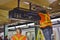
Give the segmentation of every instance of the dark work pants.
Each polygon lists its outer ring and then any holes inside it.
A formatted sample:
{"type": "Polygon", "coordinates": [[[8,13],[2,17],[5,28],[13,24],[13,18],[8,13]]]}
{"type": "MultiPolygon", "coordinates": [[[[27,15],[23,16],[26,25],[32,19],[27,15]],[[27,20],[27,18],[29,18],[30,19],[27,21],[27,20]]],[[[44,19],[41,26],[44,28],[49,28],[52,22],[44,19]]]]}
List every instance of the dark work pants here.
{"type": "Polygon", "coordinates": [[[52,40],[52,34],[53,32],[52,27],[47,26],[46,28],[42,29],[43,33],[45,37],[45,40],[52,40]]]}

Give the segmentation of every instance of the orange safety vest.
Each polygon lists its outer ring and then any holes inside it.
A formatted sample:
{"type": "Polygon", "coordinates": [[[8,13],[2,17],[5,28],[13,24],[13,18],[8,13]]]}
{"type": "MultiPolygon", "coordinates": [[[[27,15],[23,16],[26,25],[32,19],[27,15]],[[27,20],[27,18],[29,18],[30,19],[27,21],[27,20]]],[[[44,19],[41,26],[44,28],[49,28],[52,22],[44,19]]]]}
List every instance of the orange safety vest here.
{"type": "Polygon", "coordinates": [[[17,35],[15,35],[12,37],[12,40],[26,40],[26,37],[22,35],[18,35],[18,36],[17,35]],[[18,36],[20,36],[18,37],[18,36]]]}
{"type": "Polygon", "coordinates": [[[47,13],[48,14],[38,13],[39,17],[40,15],[41,20],[39,20],[40,26],[42,28],[46,28],[47,26],[51,26],[52,28],[52,25],[49,14],[47,13]]]}

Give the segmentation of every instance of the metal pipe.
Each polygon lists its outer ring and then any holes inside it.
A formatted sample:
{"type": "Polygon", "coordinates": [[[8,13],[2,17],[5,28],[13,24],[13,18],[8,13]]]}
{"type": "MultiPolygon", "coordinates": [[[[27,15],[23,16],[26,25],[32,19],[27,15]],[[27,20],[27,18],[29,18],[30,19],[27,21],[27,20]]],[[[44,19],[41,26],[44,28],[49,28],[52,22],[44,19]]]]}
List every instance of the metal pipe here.
{"type": "Polygon", "coordinates": [[[18,0],[18,9],[20,5],[20,0],[18,0]]]}
{"type": "Polygon", "coordinates": [[[30,12],[31,10],[31,5],[32,3],[30,1],[29,6],[30,12]]]}

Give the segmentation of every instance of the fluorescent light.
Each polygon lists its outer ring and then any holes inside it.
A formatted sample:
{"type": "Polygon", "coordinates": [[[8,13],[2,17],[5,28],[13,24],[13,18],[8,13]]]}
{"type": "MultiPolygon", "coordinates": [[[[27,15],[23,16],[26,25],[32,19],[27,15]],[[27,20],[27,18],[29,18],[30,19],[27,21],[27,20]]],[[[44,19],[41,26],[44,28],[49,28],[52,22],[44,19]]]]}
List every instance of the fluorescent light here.
{"type": "Polygon", "coordinates": [[[24,2],[25,4],[29,4],[29,2],[24,2]]]}
{"type": "Polygon", "coordinates": [[[10,27],[7,29],[15,29],[15,27],[10,27]]]}
{"type": "Polygon", "coordinates": [[[26,25],[18,25],[20,26],[16,26],[16,28],[22,27],[26,27],[26,25]]]}
{"type": "Polygon", "coordinates": [[[19,28],[21,26],[16,26],[16,28],[19,28]]]}
{"type": "Polygon", "coordinates": [[[46,8],[46,6],[42,6],[45,8],[46,8]]]}
{"type": "Polygon", "coordinates": [[[31,24],[27,24],[27,26],[33,26],[35,24],[33,23],[29,23],[31,24]]]}
{"type": "Polygon", "coordinates": [[[54,21],[56,21],[60,20],[60,18],[58,18],[50,20],[53,22],[54,21]]]}
{"type": "Polygon", "coordinates": [[[46,8],[51,10],[53,8],[50,7],[48,7],[46,8]]]}
{"type": "Polygon", "coordinates": [[[20,25],[20,27],[23,27],[27,25],[25,25],[20,25]]]}

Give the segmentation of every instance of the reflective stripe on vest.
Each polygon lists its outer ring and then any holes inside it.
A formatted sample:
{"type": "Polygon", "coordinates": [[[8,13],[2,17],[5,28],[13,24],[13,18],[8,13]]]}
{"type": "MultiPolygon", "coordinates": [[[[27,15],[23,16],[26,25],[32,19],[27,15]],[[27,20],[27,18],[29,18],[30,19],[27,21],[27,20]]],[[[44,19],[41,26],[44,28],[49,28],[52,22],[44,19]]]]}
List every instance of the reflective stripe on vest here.
{"type": "Polygon", "coordinates": [[[45,14],[46,23],[47,22],[51,22],[49,15],[45,14]]]}
{"type": "Polygon", "coordinates": [[[16,40],[21,40],[25,37],[23,36],[22,36],[19,38],[16,36],[15,35],[16,40]]]}

